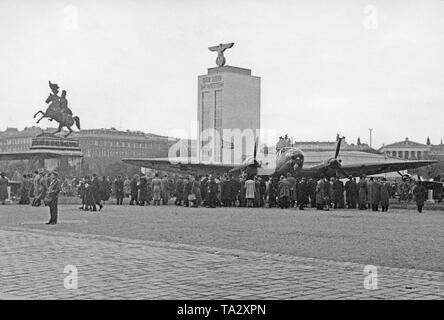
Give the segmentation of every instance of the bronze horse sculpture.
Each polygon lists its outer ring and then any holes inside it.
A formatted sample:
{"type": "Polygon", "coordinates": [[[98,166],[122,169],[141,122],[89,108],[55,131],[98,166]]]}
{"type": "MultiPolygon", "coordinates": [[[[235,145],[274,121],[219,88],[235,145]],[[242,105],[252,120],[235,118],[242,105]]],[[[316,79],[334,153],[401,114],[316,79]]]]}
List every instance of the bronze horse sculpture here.
{"type": "Polygon", "coordinates": [[[65,97],[66,91],[62,91],[62,98],[57,95],[59,86],[57,84],[53,84],[49,81],[49,85],[53,93],[49,95],[45,102],[50,104],[45,112],[39,110],[34,116],[35,119],[38,114],[43,114],[37,121],[38,124],[43,118],[49,118],[50,121],[55,120],[59,125],[58,130],[52,133],[55,134],[61,132],[62,128],[65,127],[70,131],[65,136],[65,137],[69,136],[73,131],[71,128],[75,123],[77,128],[80,130],[80,119],[76,116],[72,116],[72,112],[67,106],[67,101],[65,97]]]}

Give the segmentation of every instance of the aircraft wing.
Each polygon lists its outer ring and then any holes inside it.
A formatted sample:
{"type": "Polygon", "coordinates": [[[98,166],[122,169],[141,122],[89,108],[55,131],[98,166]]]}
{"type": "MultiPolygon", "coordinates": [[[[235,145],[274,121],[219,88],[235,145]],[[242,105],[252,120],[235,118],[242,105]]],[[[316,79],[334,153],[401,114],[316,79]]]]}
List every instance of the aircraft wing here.
{"type": "MultiPolygon", "coordinates": [[[[409,169],[413,169],[437,163],[433,160],[404,160],[392,158],[384,158],[386,159],[348,162],[343,162],[341,166],[342,170],[337,172],[343,179],[349,175],[357,177],[363,174],[368,175],[380,174],[383,173],[400,171],[409,169]]],[[[328,168],[327,163],[320,164],[307,168],[303,168],[300,172],[300,176],[313,177],[318,177],[325,173],[328,176],[335,176],[336,171],[328,168]]]]}
{"type": "Polygon", "coordinates": [[[369,175],[391,172],[413,169],[437,163],[433,160],[389,160],[380,162],[381,163],[367,163],[347,164],[343,164],[342,167],[346,173],[350,175],[357,176],[364,174],[369,175]]]}
{"type": "Polygon", "coordinates": [[[221,175],[238,166],[239,165],[232,165],[216,163],[206,163],[194,161],[189,158],[175,158],[171,159],[167,158],[127,158],[121,160],[125,163],[141,167],[164,171],[175,172],[185,174],[201,174],[199,175],[212,174],[221,175]]]}

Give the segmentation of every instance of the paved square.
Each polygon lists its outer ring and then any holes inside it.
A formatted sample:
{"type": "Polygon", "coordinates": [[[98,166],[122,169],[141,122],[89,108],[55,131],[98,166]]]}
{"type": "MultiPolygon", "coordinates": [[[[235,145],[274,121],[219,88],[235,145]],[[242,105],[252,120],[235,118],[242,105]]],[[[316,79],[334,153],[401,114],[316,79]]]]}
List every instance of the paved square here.
{"type": "MultiPolygon", "coordinates": [[[[240,249],[226,245],[218,247],[187,243],[191,238],[181,242],[175,241],[153,240],[135,234],[125,237],[119,232],[88,229],[88,232],[80,233],[78,228],[92,227],[108,220],[106,228],[114,230],[125,221],[121,215],[153,215],[151,222],[159,219],[154,213],[166,216],[176,209],[174,224],[195,233],[203,231],[181,222],[180,214],[187,215],[189,220],[199,218],[201,213],[211,216],[216,213],[203,209],[199,212],[189,208],[162,207],[135,208],[108,206],[104,212],[99,214],[79,213],[71,206],[62,207],[60,221],[67,221],[55,227],[22,223],[28,221],[36,221],[46,215],[46,208],[8,206],[6,211],[2,206],[0,220],[4,222],[0,228],[0,298],[61,299],[366,299],[444,299],[444,274],[441,270],[431,271],[377,265],[377,290],[364,289],[365,274],[364,269],[366,264],[313,257],[305,257],[267,250],[240,249]],[[65,289],[64,281],[68,274],[63,271],[67,265],[76,267],[78,275],[78,290],[65,289]],[[88,223],[77,223],[80,219],[88,223]]],[[[245,215],[274,215],[274,220],[285,219],[279,215],[298,214],[298,211],[263,210],[249,211],[245,215]]],[[[309,219],[323,219],[315,211],[308,211],[309,219]]],[[[245,209],[236,209],[226,212],[245,214],[245,209]]],[[[327,219],[334,215],[351,214],[347,212],[332,212],[327,219]]],[[[171,230],[165,222],[160,229],[171,230]]],[[[216,214],[224,215],[221,209],[216,214]]],[[[240,231],[248,226],[239,226],[240,231]]]]}

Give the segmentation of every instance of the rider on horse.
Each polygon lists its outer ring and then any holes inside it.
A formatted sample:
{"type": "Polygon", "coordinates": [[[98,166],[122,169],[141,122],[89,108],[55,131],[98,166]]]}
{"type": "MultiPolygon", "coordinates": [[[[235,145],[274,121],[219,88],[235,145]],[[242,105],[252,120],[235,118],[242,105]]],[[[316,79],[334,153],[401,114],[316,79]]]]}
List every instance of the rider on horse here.
{"type": "Polygon", "coordinates": [[[72,132],[71,126],[75,123],[78,129],[80,130],[80,118],[73,116],[72,111],[68,107],[68,101],[66,98],[66,92],[64,89],[60,98],[58,95],[59,89],[58,85],[49,81],[49,86],[52,92],[46,100],[45,102],[50,104],[49,105],[46,111],[47,112],[39,111],[34,115],[34,119],[40,112],[43,116],[36,122],[39,123],[42,118],[49,118],[50,121],[55,120],[59,123],[59,128],[55,133],[59,133],[64,126],[68,128],[69,132],[67,136],[72,132]]]}

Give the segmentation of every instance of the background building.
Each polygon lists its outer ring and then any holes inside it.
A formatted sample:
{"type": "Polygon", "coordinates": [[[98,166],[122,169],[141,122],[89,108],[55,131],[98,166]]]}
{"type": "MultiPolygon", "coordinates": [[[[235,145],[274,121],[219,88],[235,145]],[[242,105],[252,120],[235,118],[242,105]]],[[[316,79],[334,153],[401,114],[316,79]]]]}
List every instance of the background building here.
{"type": "Polygon", "coordinates": [[[443,176],[444,168],[444,145],[442,139],[440,144],[436,145],[432,144],[428,137],[425,144],[412,141],[407,138],[403,141],[397,142],[387,145],[382,146],[379,151],[391,156],[406,159],[416,160],[427,159],[438,160],[436,164],[429,166],[412,170],[408,173],[417,174],[426,178],[434,178],[443,176]]]}
{"type": "Polygon", "coordinates": [[[426,144],[422,144],[417,142],[412,141],[407,138],[403,141],[397,142],[387,145],[382,146],[379,150],[380,152],[384,153],[389,156],[401,158],[406,159],[428,159],[430,154],[431,146],[426,144]]]}
{"type": "MultiPolygon", "coordinates": [[[[127,165],[121,162],[121,158],[142,157],[146,158],[155,157],[167,157],[170,146],[174,144],[176,140],[169,141],[168,137],[137,131],[120,131],[113,128],[109,129],[87,129],[71,134],[70,138],[79,140],[79,145],[84,157],[85,172],[95,172],[101,174],[108,174],[109,166],[113,165],[114,171],[119,170],[123,170],[127,165]]],[[[15,128],[8,128],[4,131],[0,131],[0,142],[1,152],[24,152],[30,150],[32,139],[43,133],[54,132],[57,128],[52,128],[42,129],[38,127],[30,127],[23,130],[15,128]]]]}
{"type": "MultiPolygon", "coordinates": [[[[276,145],[275,149],[278,150],[283,147],[291,146],[296,147],[304,151],[330,151],[335,152],[337,145],[337,141],[294,141],[294,139],[286,135],[280,138],[276,145]]],[[[352,143],[348,143],[345,139],[342,140],[341,145],[341,151],[355,151],[374,152],[378,152],[371,148],[368,144],[360,142],[360,138],[358,138],[356,144],[352,143]]],[[[269,147],[269,152],[272,152],[273,147],[269,147]]]]}

